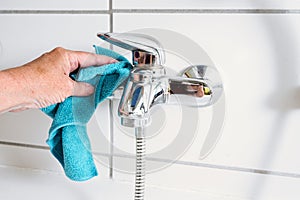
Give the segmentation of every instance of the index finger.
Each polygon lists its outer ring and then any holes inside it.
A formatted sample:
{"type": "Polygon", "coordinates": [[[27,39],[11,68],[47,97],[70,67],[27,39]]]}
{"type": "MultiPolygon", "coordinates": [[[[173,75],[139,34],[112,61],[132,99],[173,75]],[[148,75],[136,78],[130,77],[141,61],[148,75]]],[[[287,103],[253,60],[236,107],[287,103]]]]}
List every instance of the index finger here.
{"type": "Polygon", "coordinates": [[[84,68],[84,67],[95,66],[99,66],[113,63],[118,62],[116,59],[106,56],[88,52],[76,51],[70,51],[70,56],[71,68],[70,70],[71,72],[75,70],[79,67],[84,68]]]}

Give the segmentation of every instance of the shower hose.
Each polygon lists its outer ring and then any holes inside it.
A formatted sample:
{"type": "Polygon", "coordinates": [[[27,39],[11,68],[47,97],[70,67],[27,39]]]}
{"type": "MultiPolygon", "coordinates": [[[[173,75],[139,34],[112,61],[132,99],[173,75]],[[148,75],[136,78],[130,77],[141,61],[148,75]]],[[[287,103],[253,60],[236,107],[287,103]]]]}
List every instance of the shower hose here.
{"type": "Polygon", "coordinates": [[[135,195],[134,200],[144,200],[145,180],[146,171],[145,166],[146,161],[145,156],[146,152],[145,151],[146,147],[145,140],[144,131],[143,127],[137,127],[135,128],[136,140],[136,167],[135,186],[135,195]]]}

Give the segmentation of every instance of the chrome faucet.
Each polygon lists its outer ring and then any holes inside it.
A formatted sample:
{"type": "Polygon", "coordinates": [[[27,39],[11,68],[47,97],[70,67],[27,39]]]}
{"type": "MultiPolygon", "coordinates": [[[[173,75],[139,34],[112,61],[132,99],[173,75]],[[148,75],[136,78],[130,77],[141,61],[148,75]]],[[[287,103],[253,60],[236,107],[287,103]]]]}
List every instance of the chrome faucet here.
{"type": "Polygon", "coordinates": [[[124,88],[118,110],[118,113],[121,118],[121,124],[130,127],[145,127],[151,123],[150,116],[150,110],[154,105],[161,104],[171,104],[178,103],[195,107],[202,107],[211,105],[217,101],[222,94],[223,88],[219,74],[215,68],[203,65],[194,65],[187,68],[177,76],[167,76],[165,66],[165,56],[164,51],[160,43],[155,38],[142,34],[124,33],[120,34],[110,33],[103,34],[99,32],[98,37],[112,44],[131,51],[133,68],[127,83],[124,88]]]}

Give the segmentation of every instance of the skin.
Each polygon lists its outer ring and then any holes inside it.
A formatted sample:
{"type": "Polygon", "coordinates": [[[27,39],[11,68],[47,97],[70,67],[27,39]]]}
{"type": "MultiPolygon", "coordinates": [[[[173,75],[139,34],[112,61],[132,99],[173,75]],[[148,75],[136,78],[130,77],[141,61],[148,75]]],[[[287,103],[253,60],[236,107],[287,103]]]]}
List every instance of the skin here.
{"type": "Polygon", "coordinates": [[[94,92],[94,88],[89,84],[72,80],[69,76],[69,74],[80,67],[81,68],[92,66],[99,66],[116,62],[118,61],[106,56],[85,52],[68,50],[60,47],[58,47],[34,60],[22,66],[1,71],[0,72],[0,114],[9,111],[19,111],[31,108],[39,108],[46,107],[52,104],[63,102],[68,96],[86,96],[90,95],[94,92]]]}

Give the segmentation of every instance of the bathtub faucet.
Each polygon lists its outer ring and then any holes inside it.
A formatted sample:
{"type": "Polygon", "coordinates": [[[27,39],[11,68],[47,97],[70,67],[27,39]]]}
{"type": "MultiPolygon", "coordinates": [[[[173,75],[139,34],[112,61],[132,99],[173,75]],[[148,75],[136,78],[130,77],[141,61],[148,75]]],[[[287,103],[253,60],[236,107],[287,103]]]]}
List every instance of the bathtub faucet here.
{"type": "Polygon", "coordinates": [[[161,104],[181,104],[194,107],[203,107],[211,105],[217,101],[221,95],[223,88],[219,74],[215,68],[203,65],[193,65],[188,67],[177,76],[168,76],[164,67],[165,61],[165,54],[161,44],[154,38],[147,35],[130,33],[124,33],[120,34],[112,33],[99,33],[98,37],[112,44],[131,51],[132,53],[132,63],[134,67],[124,88],[118,110],[122,125],[130,127],[144,127],[150,124],[150,110],[154,105],[161,104]]]}

